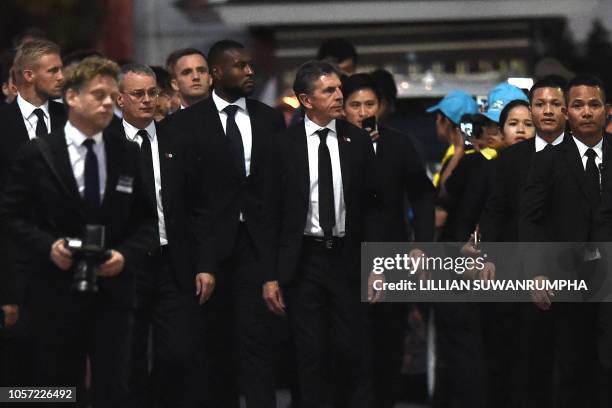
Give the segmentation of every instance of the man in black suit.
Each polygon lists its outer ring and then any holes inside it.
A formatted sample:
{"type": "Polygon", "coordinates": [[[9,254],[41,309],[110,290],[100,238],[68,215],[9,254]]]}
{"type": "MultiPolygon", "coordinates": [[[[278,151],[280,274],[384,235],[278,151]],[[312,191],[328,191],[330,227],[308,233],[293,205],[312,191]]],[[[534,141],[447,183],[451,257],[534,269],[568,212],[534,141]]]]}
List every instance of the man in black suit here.
{"type": "Polygon", "coordinates": [[[251,57],[241,44],[230,40],[223,40],[213,45],[208,54],[215,89],[209,98],[170,116],[168,125],[176,132],[181,132],[191,139],[201,165],[200,176],[206,192],[207,206],[211,219],[204,237],[206,252],[199,255],[202,261],[197,270],[208,272],[197,274],[199,283],[213,275],[216,288],[206,308],[207,322],[206,339],[208,343],[207,358],[210,362],[211,406],[236,407],[239,399],[234,365],[240,366],[244,394],[248,408],[274,406],[273,350],[268,339],[271,315],[267,311],[261,295],[264,274],[271,274],[274,250],[267,225],[264,221],[264,181],[269,168],[273,136],[285,128],[281,114],[266,105],[246,97],[252,93],[254,72],[250,64],[251,57]],[[235,340],[240,353],[232,353],[235,340]]]}
{"type": "MultiPolygon", "coordinates": [[[[601,184],[605,185],[608,181],[606,168],[610,151],[609,142],[604,138],[605,114],[605,96],[602,83],[594,77],[582,76],[569,81],[566,90],[568,124],[571,131],[558,146],[536,153],[520,200],[519,239],[525,242],[551,242],[570,243],[571,261],[566,256],[563,271],[551,271],[552,266],[558,264],[559,251],[554,251],[548,247],[537,256],[531,254],[524,259],[526,273],[535,280],[544,281],[557,278],[586,279],[590,290],[594,291],[598,278],[597,269],[604,260],[597,246],[584,244],[596,240],[601,184]]],[[[581,405],[596,406],[597,382],[604,361],[598,353],[601,339],[599,335],[601,321],[605,321],[605,310],[599,303],[552,303],[553,295],[552,291],[542,290],[533,292],[534,303],[543,310],[552,310],[554,323],[554,342],[559,373],[555,406],[566,407],[581,405]]]]}
{"type": "Polygon", "coordinates": [[[113,62],[99,57],[89,57],[66,72],[63,95],[68,110],[68,121],[64,127],[45,137],[35,139],[24,146],[8,176],[0,210],[0,219],[23,249],[19,252],[18,273],[31,273],[25,297],[25,304],[32,315],[32,326],[35,338],[35,347],[31,352],[35,355],[36,367],[28,383],[38,385],[77,385],[77,396],[80,406],[84,406],[84,385],[86,356],[91,363],[91,385],[93,407],[126,406],[128,342],[132,314],[135,270],[140,267],[145,251],[152,246],[155,213],[143,182],[141,161],[137,145],[102,133],[113,117],[113,104],[117,94],[116,76],[120,68],[113,62]],[[82,237],[87,225],[104,226],[109,258],[98,267],[98,292],[71,290],[76,260],[66,246],[65,237],[82,237]]]}
{"type": "MultiPolygon", "coordinates": [[[[51,131],[63,128],[66,118],[64,106],[49,99],[60,97],[63,78],[59,46],[46,40],[35,40],[24,44],[18,49],[13,66],[13,74],[18,93],[17,98],[9,104],[0,107],[0,193],[3,189],[7,174],[20,147],[28,141],[37,137],[42,137],[51,131]]],[[[22,384],[24,370],[28,363],[27,345],[29,340],[27,332],[27,311],[22,307],[23,293],[28,277],[22,274],[17,275],[15,271],[14,256],[17,251],[7,233],[0,231],[0,253],[5,254],[0,274],[0,304],[6,317],[5,322],[7,327],[16,326],[7,331],[7,347],[4,359],[7,365],[2,369],[12,385],[22,384]],[[19,314],[24,318],[19,321],[19,314]]],[[[0,371],[0,383],[3,376],[0,371]]]]}
{"type": "MultiPolygon", "coordinates": [[[[145,176],[151,198],[156,204],[158,220],[155,245],[148,250],[145,266],[136,277],[136,307],[131,349],[130,380],[131,403],[133,407],[149,406],[152,399],[166,407],[195,407],[198,368],[197,363],[200,317],[195,281],[198,251],[196,238],[207,232],[201,230],[202,211],[198,204],[200,183],[193,183],[193,172],[196,168],[190,154],[178,138],[168,134],[162,126],[154,122],[156,100],[159,92],[154,71],[146,65],[128,64],[122,68],[118,78],[119,94],[116,102],[123,114],[123,119],[113,121],[108,129],[124,140],[136,142],[140,145],[145,167],[145,176]],[[147,350],[149,329],[153,327],[153,372],[149,379],[147,350]]],[[[209,297],[213,287],[211,277],[199,289],[203,301],[209,297]]]]}
{"type": "MultiPolygon", "coordinates": [[[[374,121],[374,126],[368,129],[375,150],[377,173],[380,183],[379,223],[384,234],[382,240],[388,242],[401,242],[411,240],[407,231],[414,231],[414,240],[420,242],[432,241],[434,232],[434,188],[426,173],[423,165],[409,136],[374,121]],[[407,211],[405,199],[406,194],[413,213],[410,227],[406,225],[407,211]]],[[[403,359],[405,323],[408,310],[404,303],[379,303],[370,308],[372,330],[374,373],[374,389],[379,407],[392,407],[399,396],[398,384],[403,359]]],[[[344,109],[347,121],[358,127],[371,126],[367,118],[379,118],[381,102],[380,92],[369,74],[356,74],[343,80],[342,89],[344,100],[344,109]]]]}
{"type": "MultiPolygon", "coordinates": [[[[512,406],[520,400],[527,401],[533,406],[545,406],[549,403],[553,364],[549,341],[552,321],[549,314],[543,313],[530,304],[486,304],[484,309],[487,339],[492,340],[496,346],[490,348],[495,358],[490,359],[490,393],[492,404],[512,406]],[[513,336],[518,327],[522,327],[523,336],[513,336]]],[[[537,152],[562,143],[566,124],[566,108],[564,94],[565,80],[552,76],[536,82],[530,90],[529,96],[531,113],[536,132],[535,137],[508,147],[500,152],[490,183],[490,193],[479,221],[479,228],[482,242],[517,242],[519,238],[519,208],[521,194],[534,156],[537,152]]],[[[492,261],[499,259],[513,259],[517,262],[511,267],[504,263],[507,269],[495,271],[497,277],[510,278],[508,274],[520,269],[520,255],[513,252],[517,249],[508,243],[499,253],[490,248],[484,250],[492,261]]]]}
{"type": "MultiPolygon", "coordinates": [[[[375,157],[368,133],[341,119],[343,111],[340,74],[334,66],[324,61],[310,61],[299,67],[293,88],[306,114],[304,120],[288,129],[277,141],[278,178],[271,178],[280,194],[275,202],[269,206],[270,218],[278,223],[279,238],[276,274],[264,285],[264,295],[270,309],[281,315],[288,312],[297,349],[298,373],[302,408],[330,407],[334,398],[329,356],[333,359],[339,371],[335,378],[347,383],[350,391],[348,407],[368,407],[372,405],[370,372],[365,373],[367,355],[366,338],[363,334],[365,310],[361,303],[359,285],[360,245],[363,240],[378,240],[375,212],[376,190],[375,157]],[[284,293],[288,299],[285,308],[284,293]]],[[[372,302],[379,299],[379,292],[372,295],[372,302]]]]}

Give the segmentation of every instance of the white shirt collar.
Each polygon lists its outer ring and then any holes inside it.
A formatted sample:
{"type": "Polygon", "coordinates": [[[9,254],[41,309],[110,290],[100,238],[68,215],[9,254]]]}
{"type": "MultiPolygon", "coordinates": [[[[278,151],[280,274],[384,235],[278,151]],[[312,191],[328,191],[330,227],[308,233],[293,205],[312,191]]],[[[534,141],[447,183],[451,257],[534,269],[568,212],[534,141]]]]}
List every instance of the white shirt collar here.
{"type": "MultiPolygon", "coordinates": [[[[535,148],[536,152],[538,152],[544,149],[549,144],[542,137],[536,134],[535,139],[535,148]]],[[[564,135],[563,131],[551,144],[555,146],[559,144],[563,141],[564,135]]]]}
{"type": "Polygon", "coordinates": [[[25,100],[19,93],[17,96],[17,103],[20,110],[22,114],[25,118],[29,118],[33,114],[34,110],[40,108],[43,112],[46,118],[49,118],[49,112],[48,107],[49,103],[48,100],[42,105],[38,107],[25,100]]]}
{"type": "MultiPolygon", "coordinates": [[[[127,122],[124,118],[122,121],[126,136],[130,141],[136,141],[137,133],[140,129],[127,122]]],[[[152,120],[147,127],[143,129],[147,131],[150,141],[154,140],[156,136],[155,122],[152,120]]]]}
{"type": "Polygon", "coordinates": [[[215,105],[220,114],[226,107],[230,105],[234,105],[238,106],[241,111],[247,112],[246,105],[246,98],[242,97],[231,103],[226,101],[217,95],[216,90],[213,90],[212,94],[212,98],[215,105]]]}
{"type": "Polygon", "coordinates": [[[589,148],[593,149],[597,155],[597,157],[602,158],[603,156],[602,148],[603,144],[603,137],[595,146],[591,147],[590,147],[585,144],[572,135],[573,139],[577,146],[580,153],[580,157],[584,157],[586,152],[589,148]]]}
{"type": "Polygon", "coordinates": [[[331,130],[330,136],[337,136],[336,127],[336,120],[334,119],[330,121],[327,125],[322,127],[311,120],[309,118],[306,114],[304,118],[306,134],[308,136],[312,136],[316,134],[316,132],[322,128],[326,128],[331,130]]]}
{"type": "MultiPolygon", "coordinates": [[[[67,121],[64,128],[67,144],[73,144],[78,147],[82,146],[83,143],[88,137],[78,129],[72,125],[70,121],[67,121]]],[[[102,140],[102,132],[97,132],[93,137],[93,138],[98,146],[102,140]]]]}

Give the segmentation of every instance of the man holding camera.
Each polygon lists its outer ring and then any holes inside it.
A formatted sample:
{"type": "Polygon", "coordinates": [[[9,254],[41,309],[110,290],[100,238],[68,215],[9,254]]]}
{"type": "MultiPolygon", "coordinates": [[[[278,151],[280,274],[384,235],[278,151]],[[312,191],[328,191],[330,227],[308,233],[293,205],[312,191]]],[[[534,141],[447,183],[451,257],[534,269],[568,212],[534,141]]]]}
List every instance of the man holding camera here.
{"type": "Polygon", "coordinates": [[[103,131],[112,119],[114,101],[118,93],[116,77],[120,69],[113,61],[97,57],[89,57],[65,71],[63,98],[68,109],[68,121],[64,128],[30,142],[21,150],[7,179],[4,197],[0,210],[0,220],[7,225],[17,244],[25,249],[19,253],[18,269],[32,275],[25,297],[25,303],[31,311],[35,343],[36,370],[31,375],[32,385],[76,386],[79,407],[84,405],[83,391],[87,356],[91,364],[91,401],[94,407],[117,407],[125,403],[127,391],[128,334],[132,318],[134,270],[140,266],[145,251],[152,246],[155,211],[143,184],[142,167],[138,146],[125,140],[109,137],[103,131]],[[79,250],[69,250],[65,237],[88,239],[83,234],[94,229],[106,244],[106,258],[94,266],[97,283],[86,270],[87,281],[75,281],[76,265],[83,266],[83,255],[89,248],[85,245],[79,250]]]}

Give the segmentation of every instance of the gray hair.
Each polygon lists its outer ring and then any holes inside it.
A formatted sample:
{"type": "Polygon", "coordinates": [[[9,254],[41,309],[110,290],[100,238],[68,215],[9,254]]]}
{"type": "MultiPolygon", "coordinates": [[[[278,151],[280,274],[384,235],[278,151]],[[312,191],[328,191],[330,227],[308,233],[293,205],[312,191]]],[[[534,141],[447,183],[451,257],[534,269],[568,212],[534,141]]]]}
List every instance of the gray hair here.
{"type": "Polygon", "coordinates": [[[123,90],[123,85],[125,77],[130,72],[152,77],[157,81],[156,75],[154,71],[148,66],[143,64],[137,63],[130,63],[122,66],[118,76],[118,86],[120,90],[123,90]]]}

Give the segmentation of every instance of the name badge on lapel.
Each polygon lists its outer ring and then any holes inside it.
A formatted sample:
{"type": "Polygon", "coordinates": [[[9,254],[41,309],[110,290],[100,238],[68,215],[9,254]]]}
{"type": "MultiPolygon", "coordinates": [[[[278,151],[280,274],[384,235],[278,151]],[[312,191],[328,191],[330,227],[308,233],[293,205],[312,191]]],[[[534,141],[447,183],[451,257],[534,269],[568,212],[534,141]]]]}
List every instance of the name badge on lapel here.
{"type": "Polygon", "coordinates": [[[133,186],[134,178],[130,176],[120,176],[117,184],[116,191],[125,193],[130,194],[133,192],[133,186]]]}

